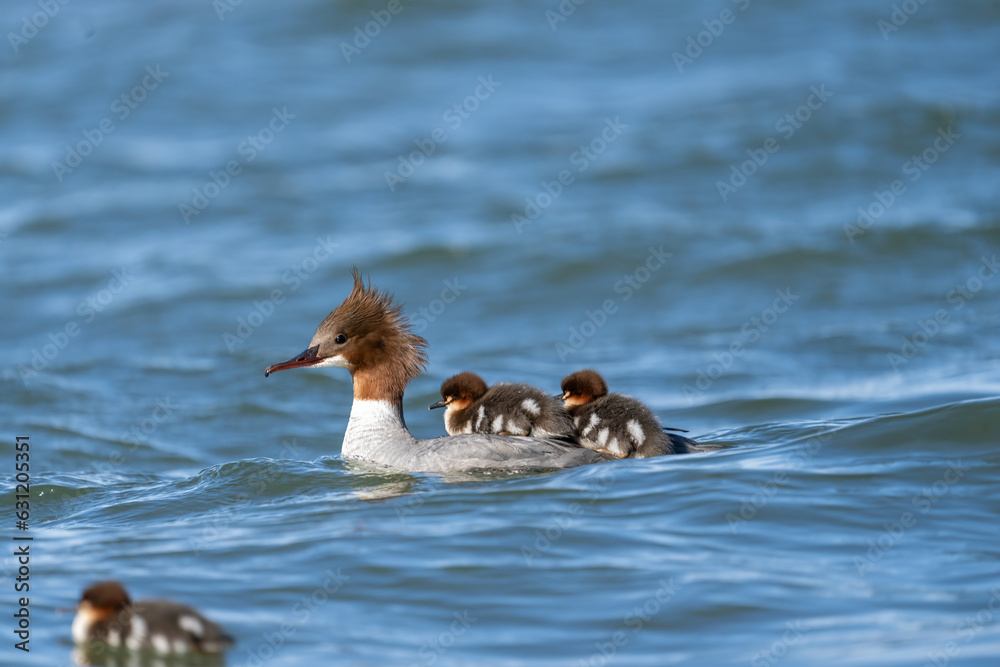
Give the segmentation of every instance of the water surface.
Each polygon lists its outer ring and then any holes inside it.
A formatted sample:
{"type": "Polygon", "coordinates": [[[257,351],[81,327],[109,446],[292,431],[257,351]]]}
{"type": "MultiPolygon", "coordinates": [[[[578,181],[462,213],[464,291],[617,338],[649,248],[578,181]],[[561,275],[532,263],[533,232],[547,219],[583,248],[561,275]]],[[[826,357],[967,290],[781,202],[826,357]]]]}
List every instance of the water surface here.
{"type": "MultiPolygon", "coordinates": [[[[693,664],[993,665],[1000,650],[1000,453],[1000,312],[998,174],[1000,119],[996,2],[926,3],[893,25],[893,3],[842,2],[586,3],[558,21],[558,3],[405,2],[387,24],[382,3],[95,2],[63,5],[25,44],[7,39],[0,57],[0,238],[4,304],[2,392],[4,491],[14,492],[14,437],[31,436],[31,653],[12,648],[14,558],[1,560],[5,607],[3,664],[63,665],[73,660],[68,607],[93,579],[120,578],[137,597],[169,597],[197,606],[238,638],[229,665],[403,664],[636,665],[693,664]],[[540,475],[445,478],[355,467],[338,456],[351,402],[350,376],[338,369],[300,370],[264,379],[263,368],[302,351],[320,320],[348,293],[352,263],[399,297],[430,346],[430,366],[406,391],[407,424],[420,438],[442,434],[441,415],[427,410],[444,378],[463,369],[556,391],[563,375],[586,366],[600,369],[614,389],[641,397],[667,423],[727,449],[711,454],[620,462],[540,475]]],[[[4,30],[19,35],[40,5],[25,0],[0,10],[4,30]]]]}

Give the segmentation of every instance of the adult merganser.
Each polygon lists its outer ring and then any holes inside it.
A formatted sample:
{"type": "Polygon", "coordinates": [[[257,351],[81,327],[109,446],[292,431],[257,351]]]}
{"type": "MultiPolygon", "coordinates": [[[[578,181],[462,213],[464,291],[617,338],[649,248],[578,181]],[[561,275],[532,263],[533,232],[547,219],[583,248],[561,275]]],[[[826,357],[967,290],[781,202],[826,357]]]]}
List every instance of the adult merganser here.
{"type": "Polygon", "coordinates": [[[562,439],[575,442],[575,429],[567,412],[559,401],[537,388],[524,384],[502,382],[489,387],[479,375],[466,371],[445,380],[441,387],[442,400],[430,405],[429,410],[446,406],[445,423],[447,432],[452,435],[475,433],[482,433],[562,439]]]}
{"type": "Polygon", "coordinates": [[[645,458],[669,454],[687,453],[700,450],[699,444],[690,438],[666,432],[650,409],[637,399],[618,393],[609,394],[607,385],[602,376],[595,371],[587,369],[576,372],[563,379],[561,386],[563,392],[561,396],[578,432],[578,440],[582,446],[620,458],[645,458]]]}
{"type": "Polygon", "coordinates": [[[418,472],[453,472],[473,470],[506,470],[557,469],[610,460],[609,456],[563,441],[512,436],[469,434],[418,440],[406,429],[402,407],[404,388],[426,365],[426,340],[412,332],[410,323],[389,293],[365,285],[357,268],[352,270],[354,285],[348,297],[321,322],[306,350],[292,359],[267,367],[265,375],[281,370],[307,366],[320,367],[336,366],[347,369],[352,375],[354,400],[342,447],[342,457],[418,472]]]}
{"type": "Polygon", "coordinates": [[[233,645],[234,641],[219,625],[208,620],[192,608],[175,602],[160,600],[139,601],[133,604],[124,587],[117,581],[102,581],[92,585],[83,592],[72,626],[72,636],[76,643],[83,644],[93,641],[103,642],[113,647],[123,646],[132,650],[150,650],[160,653],[222,653],[233,645]]]}

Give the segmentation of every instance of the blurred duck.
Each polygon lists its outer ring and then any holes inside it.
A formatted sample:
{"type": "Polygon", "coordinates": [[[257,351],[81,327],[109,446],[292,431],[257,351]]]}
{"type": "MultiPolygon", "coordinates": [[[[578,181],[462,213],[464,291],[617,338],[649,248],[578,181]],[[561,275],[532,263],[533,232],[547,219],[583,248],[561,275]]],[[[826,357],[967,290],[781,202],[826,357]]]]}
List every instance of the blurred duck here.
{"type": "Polygon", "coordinates": [[[650,409],[638,400],[627,395],[615,393],[609,394],[607,385],[602,376],[595,371],[587,369],[570,374],[562,382],[562,399],[577,431],[578,442],[585,447],[619,458],[646,458],[670,454],[688,453],[699,449],[698,443],[686,437],[665,432],[678,429],[664,429],[650,409]]]}
{"type": "Polygon", "coordinates": [[[75,643],[83,645],[93,642],[102,642],[112,647],[123,647],[135,651],[147,650],[163,654],[200,653],[205,654],[220,654],[233,645],[233,639],[218,625],[210,621],[188,606],[166,600],[143,600],[133,604],[124,587],[117,581],[104,581],[93,584],[83,592],[72,626],[72,635],[75,643]]]}
{"type": "Polygon", "coordinates": [[[442,400],[430,405],[429,409],[445,407],[445,428],[450,435],[479,433],[484,434],[524,436],[575,441],[575,430],[566,409],[557,400],[538,389],[524,384],[498,383],[489,388],[481,377],[471,372],[462,372],[444,381],[441,387],[442,400]]]}

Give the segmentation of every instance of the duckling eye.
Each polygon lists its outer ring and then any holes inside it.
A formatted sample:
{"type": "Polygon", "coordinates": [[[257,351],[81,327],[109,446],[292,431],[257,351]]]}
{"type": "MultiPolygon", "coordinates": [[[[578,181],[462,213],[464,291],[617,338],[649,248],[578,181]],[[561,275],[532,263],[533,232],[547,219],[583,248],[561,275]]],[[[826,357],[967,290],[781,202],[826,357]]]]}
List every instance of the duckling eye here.
{"type": "Polygon", "coordinates": [[[334,340],[335,344],[341,344],[345,343],[347,339],[346,335],[341,333],[336,336],[334,340]]]}

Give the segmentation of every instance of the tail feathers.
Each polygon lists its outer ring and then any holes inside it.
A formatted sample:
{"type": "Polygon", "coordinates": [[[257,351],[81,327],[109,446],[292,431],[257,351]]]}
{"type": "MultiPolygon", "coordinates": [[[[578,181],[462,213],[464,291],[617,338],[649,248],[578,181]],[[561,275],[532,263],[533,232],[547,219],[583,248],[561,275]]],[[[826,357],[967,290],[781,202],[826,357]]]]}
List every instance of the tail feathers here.
{"type": "Polygon", "coordinates": [[[208,654],[218,654],[226,651],[235,645],[235,640],[216,624],[204,621],[208,625],[200,636],[193,633],[189,633],[190,638],[196,647],[198,652],[208,654]]]}
{"type": "Polygon", "coordinates": [[[700,451],[701,447],[699,443],[693,439],[678,435],[672,434],[668,434],[667,436],[674,454],[685,453],[690,453],[700,451]]]}

